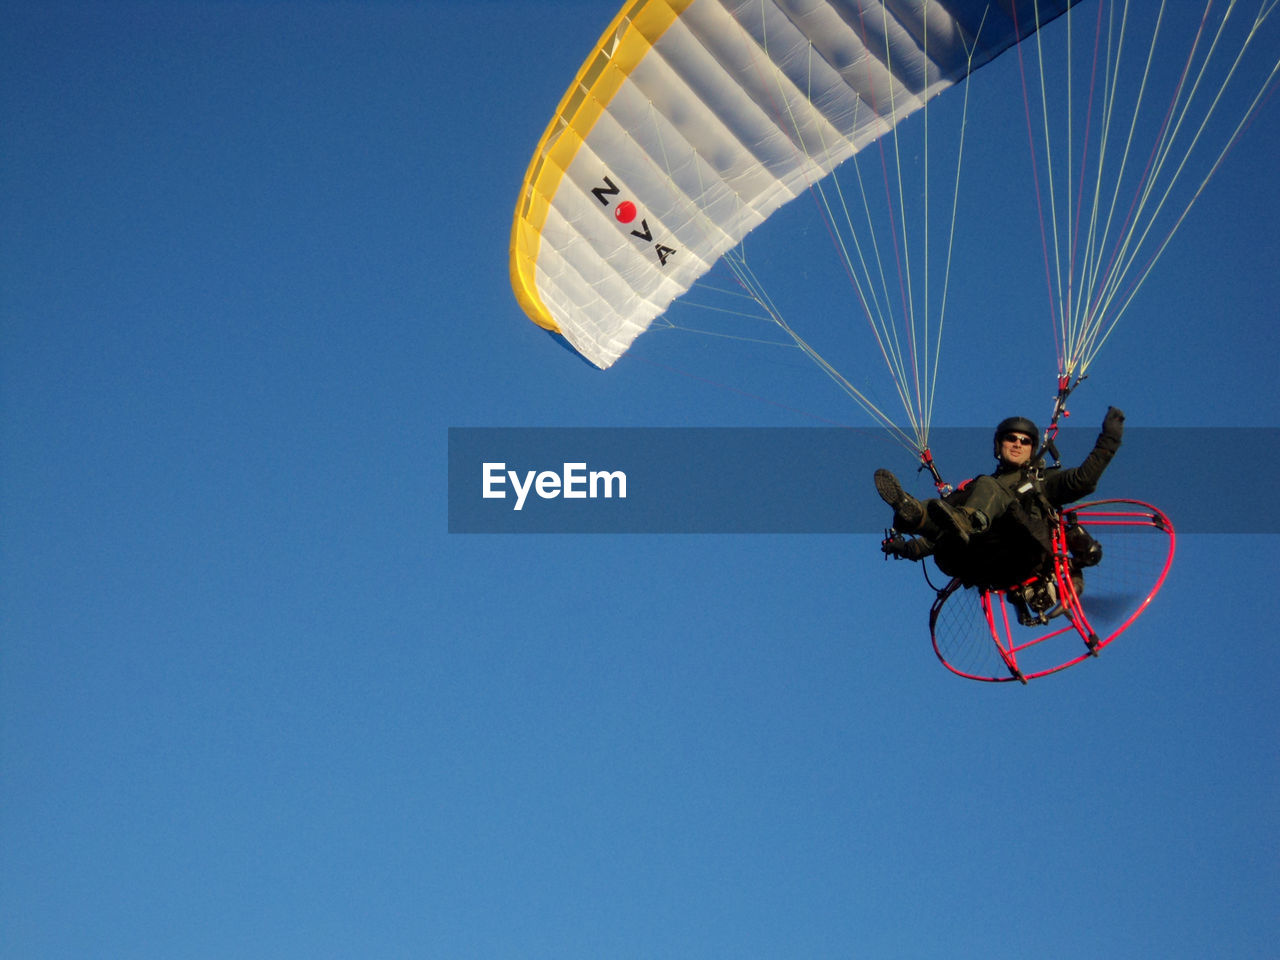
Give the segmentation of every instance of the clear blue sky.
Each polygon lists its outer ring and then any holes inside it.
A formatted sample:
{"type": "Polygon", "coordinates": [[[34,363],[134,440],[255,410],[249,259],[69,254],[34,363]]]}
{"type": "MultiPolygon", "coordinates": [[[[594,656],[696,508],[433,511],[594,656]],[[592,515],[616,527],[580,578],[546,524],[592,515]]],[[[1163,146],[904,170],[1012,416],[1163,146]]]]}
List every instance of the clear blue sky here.
{"type": "MultiPolygon", "coordinates": [[[[1272,601],[1276,535],[1183,537],[1168,585],[1150,611],[1098,661],[1027,687],[962,682],[937,665],[927,639],[928,590],[908,565],[883,563],[873,536],[468,536],[447,534],[447,427],[868,424],[822,377],[744,369],[741,394],[723,386],[705,340],[655,332],[607,374],[578,361],[525,319],[508,289],[506,257],[511,213],[528,158],[567,82],[614,11],[614,2],[5,2],[0,71],[0,958],[443,957],[1261,957],[1280,939],[1280,731],[1272,601]]],[[[1091,424],[1114,402],[1139,426],[1275,426],[1280,193],[1276,105],[1271,103],[1210,189],[1073,406],[1091,424]]],[[[1021,377],[1020,357],[1049,347],[1009,318],[1041,309],[1044,291],[994,239],[991,277],[971,277],[952,304],[977,333],[957,342],[940,425],[983,426],[1012,411],[1045,412],[1052,373],[1021,377]]],[[[1189,449],[1169,470],[1249,471],[1248,449],[1189,449]]],[[[874,496],[865,477],[850,477],[850,498],[874,496]]]]}

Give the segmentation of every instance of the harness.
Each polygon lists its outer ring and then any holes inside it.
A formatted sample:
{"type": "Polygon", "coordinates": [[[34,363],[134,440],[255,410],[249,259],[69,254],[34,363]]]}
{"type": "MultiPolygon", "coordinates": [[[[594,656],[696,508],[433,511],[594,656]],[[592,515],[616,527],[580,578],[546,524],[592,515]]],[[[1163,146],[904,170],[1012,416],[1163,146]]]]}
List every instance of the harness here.
{"type": "Polygon", "coordinates": [[[1036,461],[1034,465],[1023,468],[1021,481],[1013,489],[1016,502],[1025,509],[1030,505],[1037,507],[1037,511],[1050,526],[1057,521],[1058,510],[1049,500],[1044,488],[1045,480],[1045,469],[1042,461],[1036,461]]]}

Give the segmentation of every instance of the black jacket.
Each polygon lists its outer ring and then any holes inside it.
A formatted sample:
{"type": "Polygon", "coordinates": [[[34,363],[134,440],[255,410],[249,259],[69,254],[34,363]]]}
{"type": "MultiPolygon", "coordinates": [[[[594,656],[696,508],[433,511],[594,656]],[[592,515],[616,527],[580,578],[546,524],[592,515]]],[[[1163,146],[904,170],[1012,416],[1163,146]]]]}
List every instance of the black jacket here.
{"type": "Polygon", "coordinates": [[[1120,444],[1119,440],[1101,433],[1088,457],[1076,468],[1043,467],[1038,464],[1019,467],[1003,464],[989,477],[996,483],[978,482],[988,478],[975,478],[946,499],[981,510],[991,519],[991,530],[963,545],[944,539],[919,552],[932,552],[940,569],[971,584],[1006,586],[1039,574],[1052,553],[1052,517],[1061,507],[1093,493],[1120,444]]]}

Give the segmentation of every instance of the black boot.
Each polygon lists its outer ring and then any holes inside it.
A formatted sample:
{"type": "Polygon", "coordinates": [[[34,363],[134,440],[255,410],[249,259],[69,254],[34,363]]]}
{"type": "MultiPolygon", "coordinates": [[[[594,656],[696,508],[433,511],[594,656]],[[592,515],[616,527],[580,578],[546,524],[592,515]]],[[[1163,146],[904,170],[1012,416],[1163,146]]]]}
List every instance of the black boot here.
{"type": "Polygon", "coordinates": [[[895,527],[902,530],[913,531],[919,529],[924,519],[924,509],[919,500],[904,491],[893,473],[885,469],[877,469],[874,475],[875,486],[880,498],[895,510],[895,527]]]}
{"type": "Polygon", "coordinates": [[[942,500],[930,500],[928,510],[929,518],[946,534],[952,535],[963,544],[967,544],[971,537],[984,533],[989,524],[986,515],[979,511],[963,507],[954,507],[942,500]]]}

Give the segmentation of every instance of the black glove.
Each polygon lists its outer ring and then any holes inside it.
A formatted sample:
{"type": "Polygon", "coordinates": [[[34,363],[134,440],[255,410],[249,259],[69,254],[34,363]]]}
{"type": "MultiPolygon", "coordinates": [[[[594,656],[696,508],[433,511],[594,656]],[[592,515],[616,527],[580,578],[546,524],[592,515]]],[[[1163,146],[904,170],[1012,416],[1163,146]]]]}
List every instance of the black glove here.
{"type": "Polygon", "coordinates": [[[906,553],[909,542],[907,538],[900,534],[895,534],[885,538],[881,544],[881,550],[887,556],[903,557],[906,553]]]}
{"type": "Polygon", "coordinates": [[[1114,441],[1118,444],[1122,439],[1124,427],[1125,417],[1122,411],[1112,406],[1108,408],[1102,426],[1102,435],[1114,441]]]}
{"type": "Polygon", "coordinates": [[[916,538],[908,538],[899,533],[894,533],[882,541],[881,548],[885,555],[916,561],[920,560],[931,553],[931,549],[926,541],[916,538]]]}

